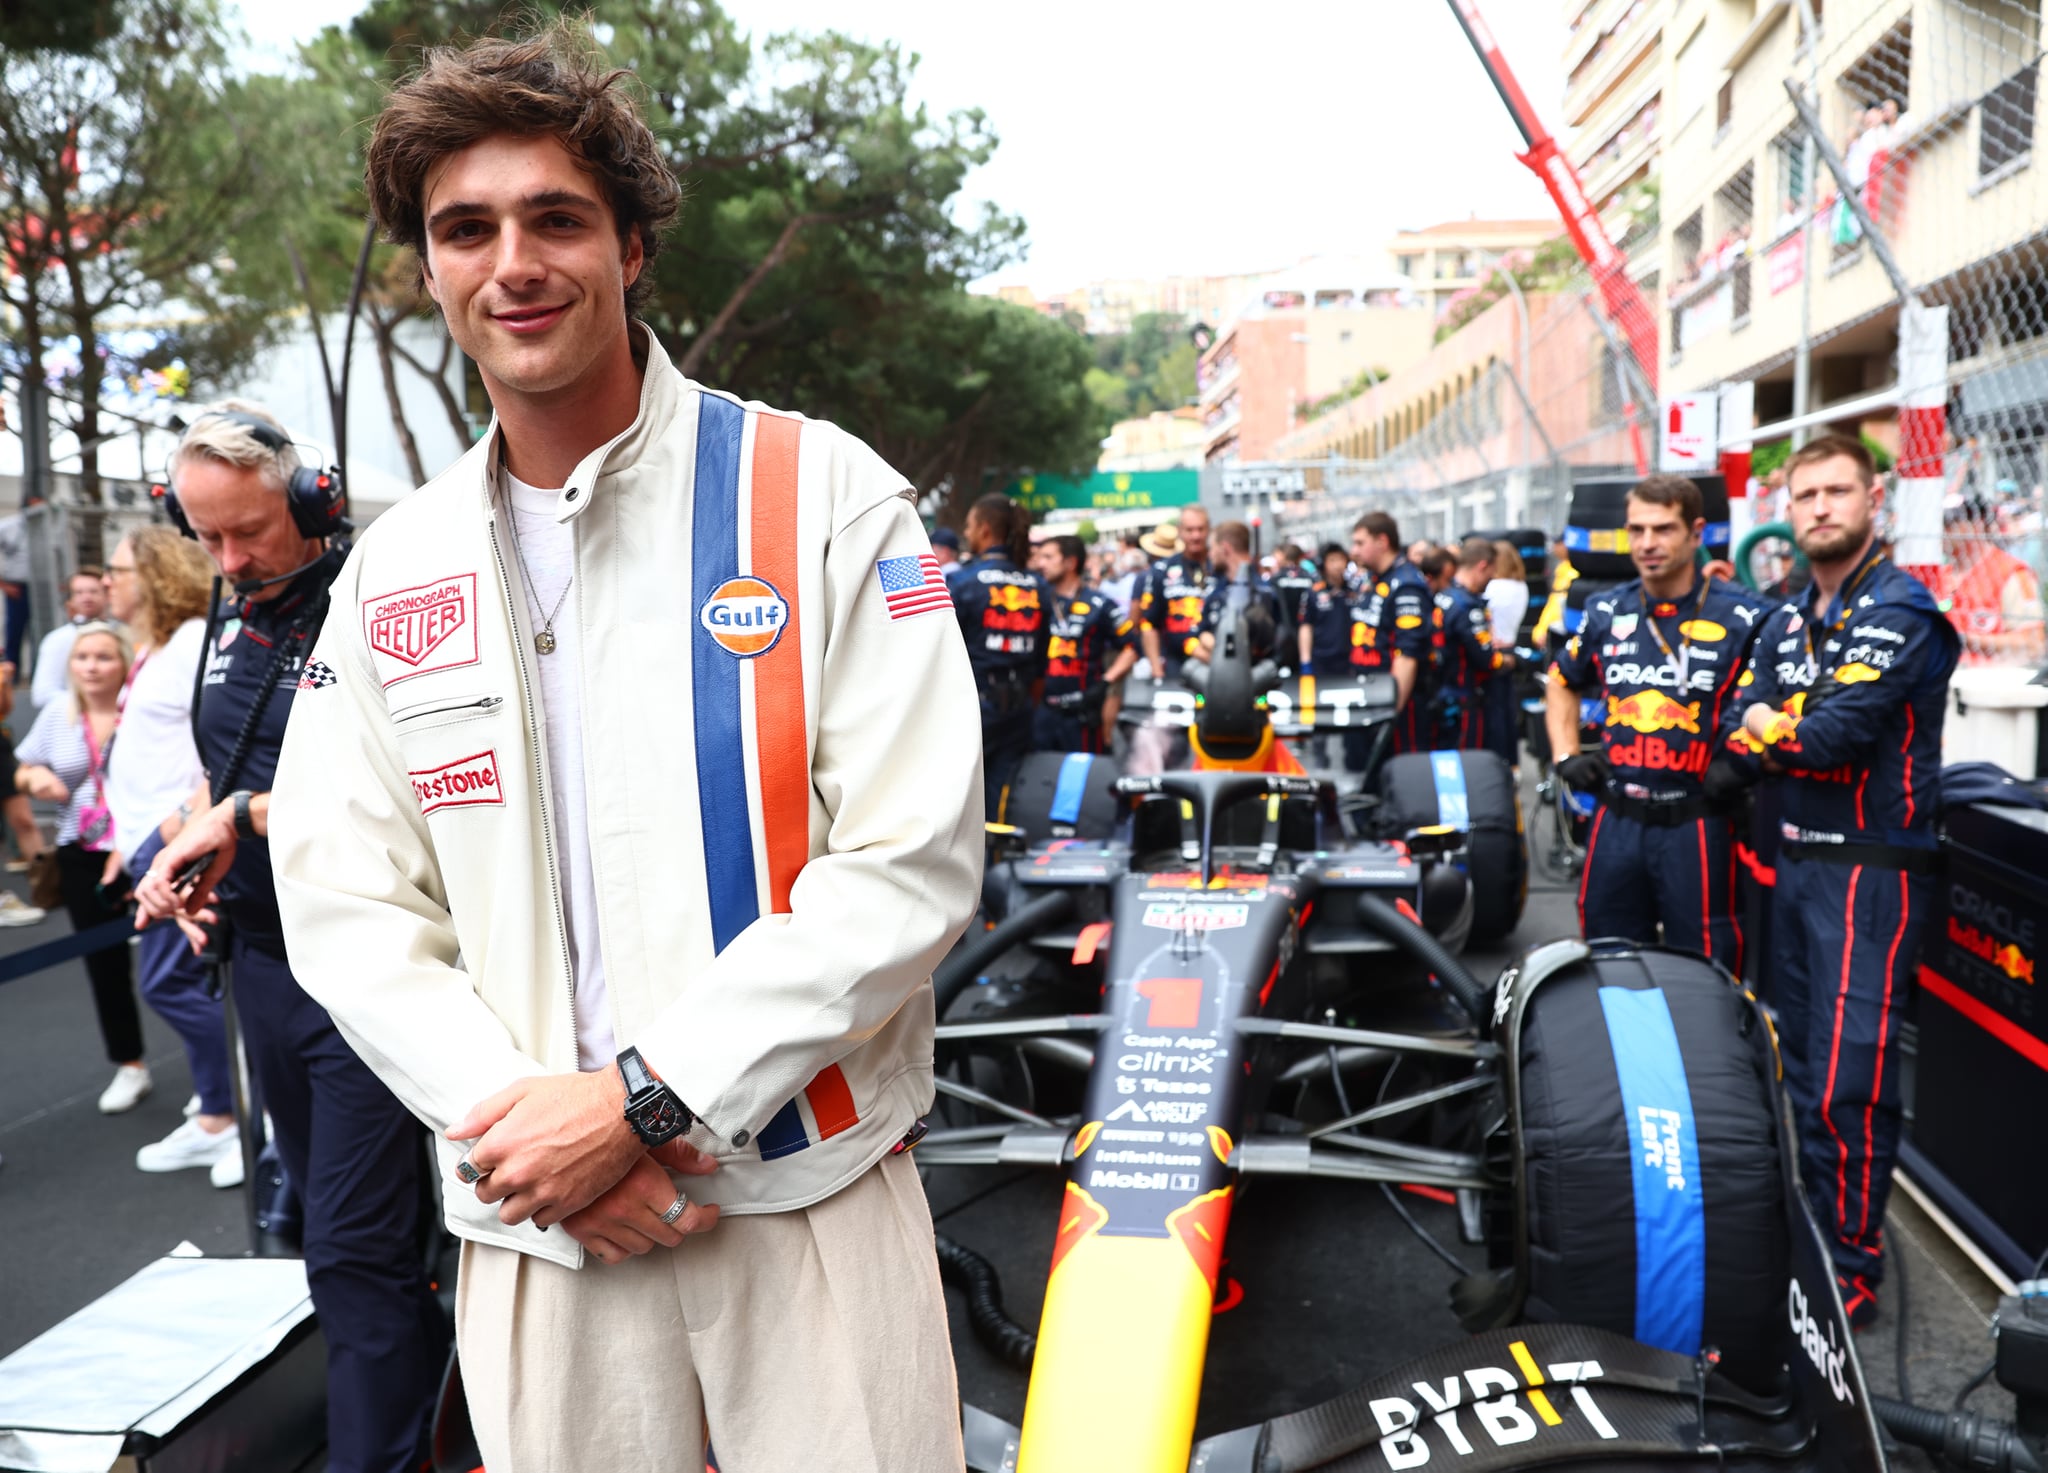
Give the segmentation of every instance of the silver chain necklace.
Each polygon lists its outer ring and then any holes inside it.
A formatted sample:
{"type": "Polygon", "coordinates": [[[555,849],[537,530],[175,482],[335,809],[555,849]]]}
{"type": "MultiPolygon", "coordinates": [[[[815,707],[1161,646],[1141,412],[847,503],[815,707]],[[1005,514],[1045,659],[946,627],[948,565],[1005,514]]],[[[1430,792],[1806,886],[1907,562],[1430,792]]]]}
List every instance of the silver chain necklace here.
{"type": "MultiPolygon", "coordinates": [[[[522,581],[536,616],[542,615],[534,580],[524,554],[518,526],[517,511],[508,492],[505,500],[516,556],[522,571],[522,581]]],[[[535,650],[543,656],[553,653],[558,646],[553,631],[553,624],[565,601],[574,579],[573,571],[555,602],[553,609],[546,612],[534,637],[535,650]]]]}

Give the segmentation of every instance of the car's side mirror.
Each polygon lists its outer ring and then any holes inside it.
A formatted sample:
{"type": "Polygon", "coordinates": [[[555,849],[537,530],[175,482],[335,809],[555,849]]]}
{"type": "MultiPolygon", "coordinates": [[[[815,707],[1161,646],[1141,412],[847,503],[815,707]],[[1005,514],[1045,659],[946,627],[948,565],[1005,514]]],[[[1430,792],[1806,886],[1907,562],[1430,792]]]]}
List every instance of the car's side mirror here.
{"type": "Polygon", "coordinates": [[[1465,837],[1463,831],[1450,825],[1438,824],[1409,830],[1403,839],[1412,857],[1438,859],[1464,848],[1465,837]]]}
{"type": "Polygon", "coordinates": [[[991,854],[998,859],[1014,858],[1024,853],[1028,847],[1028,835],[1021,827],[1002,823],[988,822],[984,825],[986,843],[991,854]]]}

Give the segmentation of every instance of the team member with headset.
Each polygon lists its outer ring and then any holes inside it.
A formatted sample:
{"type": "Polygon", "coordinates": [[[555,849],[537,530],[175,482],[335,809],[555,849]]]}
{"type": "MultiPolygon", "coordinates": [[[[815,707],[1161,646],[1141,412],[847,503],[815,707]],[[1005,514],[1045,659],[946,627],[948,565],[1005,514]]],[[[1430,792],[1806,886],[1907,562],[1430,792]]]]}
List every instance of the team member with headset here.
{"type": "Polygon", "coordinates": [[[1121,613],[1107,595],[1082,583],[1087,549],[1078,537],[1062,534],[1046,538],[1033,549],[1033,566],[1051,589],[1051,624],[1043,699],[1035,715],[1034,744],[1039,750],[1098,753],[1108,750],[1107,733],[1115,717],[1117,685],[1138,660],[1134,621],[1121,613]]]}
{"type": "Polygon", "coordinates": [[[1029,517],[1022,508],[1001,493],[989,493],[972,504],[964,525],[968,559],[946,570],[945,580],[951,593],[980,700],[983,740],[983,775],[986,815],[993,821],[1002,812],[1004,794],[1023,758],[1032,750],[1034,723],[1046,676],[1053,594],[1042,578],[1030,569],[1029,517]]]}
{"type": "Polygon", "coordinates": [[[272,783],[295,694],[333,678],[308,658],[347,550],[339,475],[303,465],[284,428],[256,405],[232,401],[195,417],[172,455],[166,509],[179,529],[196,538],[234,594],[213,608],[193,715],[194,737],[208,780],[163,828],[168,840],[138,884],[139,926],[174,916],[199,948],[202,921],[224,923],[236,1017],[281,1156],[303,1204],[303,1258],[327,1353],[329,1467],[340,1473],[394,1473],[414,1468],[446,1358],[450,1330],[426,1280],[419,1248],[423,1153],[419,1127],[297,982],[287,960],[268,843],[272,783]],[[188,866],[204,862],[195,885],[177,886],[188,866]]]}
{"type": "Polygon", "coordinates": [[[1726,810],[1710,800],[1702,784],[1724,713],[1740,704],[1737,688],[1763,609],[1738,586],[1707,577],[1696,566],[1704,519],[1699,488],[1684,476],[1652,475],[1633,488],[1626,501],[1626,526],[1637,579],[1591,602],[1581,627],[1552,666],[1546,688],[1546,724],[1561,779],[1598,798],[1578,896],[1584,935],[1657,941],[1704,952],[1740,974],[1741,938],[1735,911],[1733,829],[1726,810]],[[1605,727],[1600,755],[1579,752],[1579,707],[1584,692],[1603,700],[1605,727]]]}
{"type": "Polygon", "coordinates": [[[1900,1134],[1899,1034],[1925,921],[1935,899],[1938,789],[1948,681],[1959,659],[1959,637],[1928,590],[1885,556],[1874,526],[1882,495],[1870,455],[1858,440],[1828,435],[1807,443],[1788,460],[1790,517],[1795,538],[1813,573],[1809,589],[1766,615],[1741,689],[1722,719],[1726,748],[1707,772],[1708,791],[1732,794],[1764,772],[1779,774],[1782,832],[1773,902],[1774,952],[1770,977],[1787,1084],[1798,1118],[1804,1185],[1827,1235],[1852,1326],[1874,1320],[1883,1268],[1882,1226],[1900,1134]]]}

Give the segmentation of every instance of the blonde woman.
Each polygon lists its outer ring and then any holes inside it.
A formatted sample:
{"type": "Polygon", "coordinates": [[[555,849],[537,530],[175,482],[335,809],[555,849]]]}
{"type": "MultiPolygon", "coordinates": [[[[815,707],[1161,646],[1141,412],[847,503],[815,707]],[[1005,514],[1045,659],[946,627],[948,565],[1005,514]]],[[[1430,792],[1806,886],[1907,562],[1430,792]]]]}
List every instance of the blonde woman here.
{"type": "MultiPolygon", "coordinates": [[[[122,915],[125,883],[106,895],[99,884],[113,840],[113,820],[104,798],[105,772],[119,717],[119,700],[133,655],[126,636],[112,624],[95,621],[79,628],[68,661],[70,678],[67,698],[43,708],[31,732],[17,747],[16,789],[33,798],[61,804],[56,855],[63,899],[76,932],[122,915]]],[[[98,1102],[103,1113],[121,1113],[140,1103],[153,1087],[146,1064],[127,944],[119,941],[84,957],[106,1050],[117,1072],[98,1102]]]]}
{"type": "MultiPolygon", "coordinates": [[[[114,816],[114,849],[105,862],[108,889],[143,873],[160,844],[159,829],[204,781],[190,729],[191,696],[202,650],[212,565],[196,544],[167,527],[151,526],[132,532],[120,542],[106,568],[108,607],[136,636],[135,664],[123,695],[119,752],[109,771],[108,802],[114,816]]],[[[241,1185],[243,1169],[221,1004],[208,994],[204,970],[174,922],[145,929],[136,943],[142,997],[180,1036],[188,1056],[195,1094],[185,1108],[188,1118],[163,1139],[139,1148],[136,1166],[147,1173],[206,1167],[216,1188],[241,1185]]]]}

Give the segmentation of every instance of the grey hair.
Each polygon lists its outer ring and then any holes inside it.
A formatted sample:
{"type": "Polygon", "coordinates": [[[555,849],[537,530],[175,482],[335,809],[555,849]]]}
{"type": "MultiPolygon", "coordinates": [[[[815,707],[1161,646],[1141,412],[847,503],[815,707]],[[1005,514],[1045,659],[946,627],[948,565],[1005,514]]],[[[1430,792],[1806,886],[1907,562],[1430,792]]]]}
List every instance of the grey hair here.
{"type": "Polygon", "coordinates": [[[287,490],[292,475],[302,464],[289,432],[267,408],[253,401],[230,399],[203,407],[186,428],[171,456],[168,471],[174,485],[181,466],[190,458],[261,470],[266,483],[281,494],[287,490]],[[277,452],[262,443],[248,426],[226,416],[230,414],[248,415],[275,429],[286,447],[277,452]]]}

